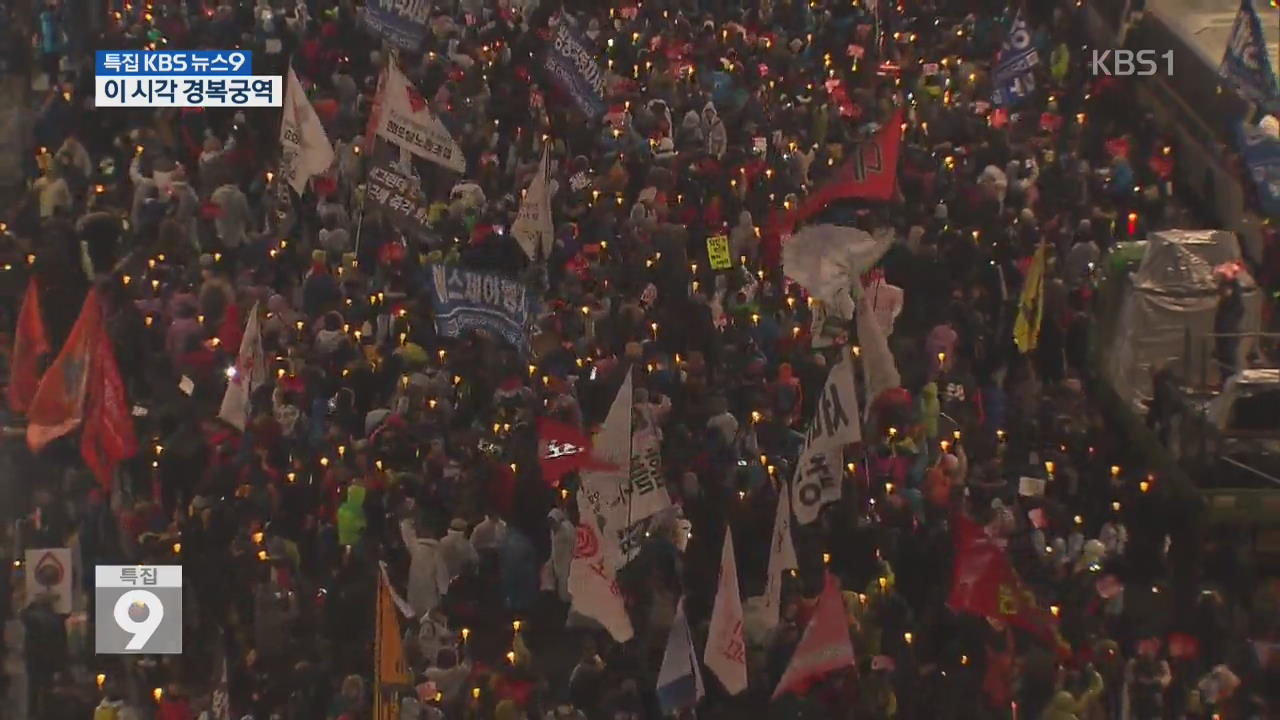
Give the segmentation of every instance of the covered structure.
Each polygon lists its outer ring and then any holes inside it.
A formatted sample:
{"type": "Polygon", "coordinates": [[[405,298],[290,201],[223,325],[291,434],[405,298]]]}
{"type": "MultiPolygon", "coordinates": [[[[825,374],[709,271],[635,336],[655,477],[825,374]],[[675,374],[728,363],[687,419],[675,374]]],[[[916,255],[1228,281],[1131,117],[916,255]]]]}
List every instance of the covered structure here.
{"type": "MultiPolygon", "coordinates": [[[[1136,411],[1141,413],[1152,394],[1152,377],[1162,369],[1171,369],[1186,385],[1201,389],[1218,384],[1222,380],[1213,356],[1214,320],[1219,298],[1214,267],[1241,259],[1240,245],[1234,233],[1217,230],[1171,230],[1150,234],[1139,267],[1130,274],[1120,307],[1118,321],[1106,347],[1104,371],[1114,390],[1136,411]]],[[[1254,279],[1243,269],[1239,276],[1246,310],[1240,333],[1257,333],[1261,323],[1261,297],[1254,279]]],[[[1251,342],[1241,342],[1239,352],[1248,353],[1251,342]]]]}

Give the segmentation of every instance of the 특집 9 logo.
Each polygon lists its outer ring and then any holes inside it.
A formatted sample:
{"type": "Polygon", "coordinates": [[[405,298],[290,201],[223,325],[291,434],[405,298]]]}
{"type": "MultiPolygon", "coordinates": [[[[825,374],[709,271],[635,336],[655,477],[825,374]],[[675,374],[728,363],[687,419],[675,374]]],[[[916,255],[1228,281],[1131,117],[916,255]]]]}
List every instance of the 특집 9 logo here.
{"type": "Polygon", "coordinates": [[[182,650],[182,597],[181,566],[96,566],[95,571],[95,649],[98,654],[180,654],[182,650]]]}

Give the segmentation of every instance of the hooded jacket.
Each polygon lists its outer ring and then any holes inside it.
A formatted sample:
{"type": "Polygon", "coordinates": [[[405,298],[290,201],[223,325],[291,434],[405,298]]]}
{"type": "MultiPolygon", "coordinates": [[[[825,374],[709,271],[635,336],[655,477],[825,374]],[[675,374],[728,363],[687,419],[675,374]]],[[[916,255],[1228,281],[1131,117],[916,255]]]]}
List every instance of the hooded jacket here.
{"type": "Polygon", "coordinates": [[[360,485],[354,484],[348,487],[346,499],[339,508],[337,512],[337,519],[339,543],[344,546],[354,545],[361,539],[366,528],[367,522],[363,506],[367,492],[366,488],[360,485]]]}
{"type": "Polygon", "coordinates": [[[402,520],[400,527],[403,539],[410,555],[410,565],[407,592],[407,599],[417,617],[424,617],[439,604],[441,598],[447,590],[450,579],[442,559],[439,539],[419,537],[412,526],[412,520],[402,520]]]}

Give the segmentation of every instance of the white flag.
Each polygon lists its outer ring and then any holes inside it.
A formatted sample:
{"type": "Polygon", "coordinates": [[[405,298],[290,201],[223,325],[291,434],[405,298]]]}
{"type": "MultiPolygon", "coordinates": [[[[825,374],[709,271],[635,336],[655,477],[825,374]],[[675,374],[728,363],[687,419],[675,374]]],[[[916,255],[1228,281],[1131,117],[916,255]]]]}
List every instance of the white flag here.
{"type": "Polygon", "coordinates": [[[791,514],[790,487],[783,486],[779,494],[773,530],[764,597],[762,620],[767,628],[774,628],[779,624],[780,614],[782,579],[787,570],[798,569],[798,563],[791,534],[791,514]]]}
{"type": "Polygon", "coordinates": [[[628,518],[631,523],[636,523],[673,506],[666,487],[662,467],[661,449],[656,434],[650,430],[640,430],[632,436],[629,484],[627,490],[629,501],[628,518]]]}
{"type": "Polygon", "coordinates": [[[880,323],[876,321],[874,312],[866,296],[859,299],[856,320],[857,331],[859,340],[867,404],[868,408],[883,391],[901,386],[901,379],[895,361],[880,323]]]}
{"type": "Polygon", "coordinates": [[[656,691],[661,711],[665,717],[684,709],[695,706],[705,694],[703,683],[684,609],[684,601],[682,597],[678,602],[658,677],[656,691]]]}
{"type": "Polygon", "coordinates": [[[256,302],[250,313],[237,358],[236,365],[228,369],[228,382],[218,417],[242,431],[245,429],[250,409],[250,398],[252,393],[266,381],[267,374],[259,320],[258,304],[256,302]]]}
{"type": "Polygon", "coordinates": [[[537,173],[531,181],[519,209],[518,216],[511,229],[512,234],[530,260],[538,260],[541,253],[541,260],[546,261],[550,255],[554,241],[554,230],[550,206],[551,197],[549,159],[549,151],[550,143],[545,143],[537,173]]]}
{"type": "Polygon", "coordinates": [[[747,688],[747,675],[743,626],[744,617],[738,582],[731,530],[726,528],[718,587],[711,616],[707,642],[704,652],[704,661],[708,668],[720,681],[730,695],[738,694],[747,688]]]}
{"type": "Polygon", "coordinates": [[[376,134],[417,156],[459,173],[466,172],[466,162],[461,147],[456,143],[443,123],[431,111],[423,97],[393,62],[388,65],[376,134]]]}
{"type": "Polygon", "coordinates": [[[288,73],[280,134],[281,150],[280,173],[298,195],[303,192],[309,179],[328,170],[336,156],[317,113],[309,100],[294,70],[290,68],[288,73]]]}
{"type": "Polygon", "coordinates": [[[833,225],[817,225],[804,228],[790,238],[782,248],[784,274],[806,289],[817,300],[822,301],[829,316],[847,320],[853,317],[853,303],[850,291],[861,286],[861,275],[873,266],[893,243],[892,230],[878,231],[873,235],[859,229],[833,225]]]}
{"type": "Polygon", "coordinates": [[[624,472],[630,467],[633,407],[633,370],[629,368],[604,421],[593,440],[593,456],[599,461],[614,465],[624,472]]]}
{"type": "Polygon", "coordinates": [[[842,360],[831,369],[822,392],[818,398],[798,463],[793,484],[793,507],[797,521],[803,524],[812,523],[818,516],[821,506],[840,499],[843,479],[843,446],[862,440],[854,380],[854,369],[851,352],[842,352],[842,360]]]}
{"type": "Polygon", "coordinates": [[[568,586],[571,597],[571,610],[582,616],[592,619],[604,627],[617,642],[627,642],[634,633],[616,578],[617,567],[603,552],[603,540],[584,490],[578,491],[579,520],[576,543],[570,565],[568,586]]]}

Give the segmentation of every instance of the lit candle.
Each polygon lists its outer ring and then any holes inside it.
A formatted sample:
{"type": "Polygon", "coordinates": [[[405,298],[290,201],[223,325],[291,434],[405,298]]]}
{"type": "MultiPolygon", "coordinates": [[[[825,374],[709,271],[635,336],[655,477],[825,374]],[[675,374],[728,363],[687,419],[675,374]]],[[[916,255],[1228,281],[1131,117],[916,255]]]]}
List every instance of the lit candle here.
{"type": "Polygon", "coordinates": [[[1128,215],[1128,233],[1130,237],[1135,236],[1138,218],[1138,214],[1135,212],[1130,212],[1128,215]]]}
{"type": "Polygon", "coordinates": [[[163,689],[159,687],[155,687],[152,692],[153,697],[156,702],[160,701],[164,694],[163,689]]]}
{"type": "Polygon", "coordinates": [[[1052,461],[1045,461],[1044,466],[1047,474],[1051,477],[1053,476],[1055,468],[1055,463],[1052,461]]]}
{"type": "Polygon", "coordinates": [[[101,690],[105,684],[106,678],[105,674],[100,673],[96,675],[95,679],[97,687],[101,690]]]}
{"type": "Polygon", "coordinates": [[[913,641],[913,636],[911,632],[905,632],[903,637],[906,644],[911,645],[913,641]]]}
{"type": "Polygon", "coordinates": [[[1110,468],[1110,473],[1113,479],[1118,478],[1121,472],[1121,467],[1117,465],[1112,465],[1110,468]]]}
{"type": "Polygon", "coordinates": [[[828,552],[824,552],[822,555],[824,565],[829,565],[831,558],[831,554],[828,552]]]}

